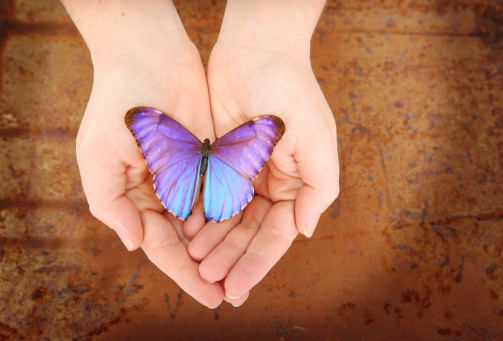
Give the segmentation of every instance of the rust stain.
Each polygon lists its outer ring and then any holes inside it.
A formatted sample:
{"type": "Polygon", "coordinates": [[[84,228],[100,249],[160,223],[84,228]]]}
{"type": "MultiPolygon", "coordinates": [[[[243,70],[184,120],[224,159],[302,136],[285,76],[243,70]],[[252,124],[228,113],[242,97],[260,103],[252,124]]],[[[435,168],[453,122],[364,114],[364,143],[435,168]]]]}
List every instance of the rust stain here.
{"type": "MultiPolygon", "coordinates": [[[[169,295],[165,293],[164,296],[164,302],[168,308],[170,316],[170,322],[174,322],[176,318],[176,315],[179,309],[183,304],[183,303],[182,299],[184,294],[183,290],[180,290],[177,295],[174,303],[174,307],[172,309],[171,304],[170,297],[169,295]]],[[[217,320],[219,315],[215,315],[217,320]]]]}
{"type": "Polygon", "coordinates": [[[25,248],[31,249],[38,248],[45,248],[53,250],[60,249],[67,241],[63,239],[59,238],[53,238],[48,240],[39,238],[35,238],[31,236],[27,236],[26,238],[14,238],[0,237],[0,244],[3,248],[19,246],[25,248]]]}

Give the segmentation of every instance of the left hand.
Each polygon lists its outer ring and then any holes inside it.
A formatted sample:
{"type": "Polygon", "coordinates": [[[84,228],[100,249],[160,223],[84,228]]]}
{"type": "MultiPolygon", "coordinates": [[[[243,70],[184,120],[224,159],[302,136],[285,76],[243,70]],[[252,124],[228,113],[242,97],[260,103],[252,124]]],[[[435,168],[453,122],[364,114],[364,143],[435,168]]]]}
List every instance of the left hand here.
{"type": "Polygon", "coordinates": [[[241,222],[231,230],[234,224],[222,225],[208,224],[202,228],[189,244],[189,253],[197,260],[202,260],[199,271],[202,277],[209,282],[225,280],[224,287],[228,301],[237,306],[246,300],[249,290],[261,280],[287,250],[299,232],[311,236],[321,215],[337,196],[339,191],[338,179],[339,175],[335,121],[313,73],[308,58],[271,49],[260,48],[242,41],[236,43],[219,40],[212,51],[208,68],[208,79],[213,119],[217,136],[221,136],[237,126],[259,115],[273,114],[281,117],[286,124],[286,132],[276,147],[271,157],[253,184],[257,195],[245,209],[241,222]]]}

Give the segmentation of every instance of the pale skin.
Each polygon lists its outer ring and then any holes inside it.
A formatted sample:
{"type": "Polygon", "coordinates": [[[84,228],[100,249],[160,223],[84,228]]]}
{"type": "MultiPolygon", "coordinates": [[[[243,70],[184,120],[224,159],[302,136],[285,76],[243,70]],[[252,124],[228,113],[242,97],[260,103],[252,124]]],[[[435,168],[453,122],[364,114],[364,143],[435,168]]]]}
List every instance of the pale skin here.
{"type": "Polygon", "coordinates": [[[132,0],[86,1],[62,0],[83,36],[90,50],[94,68],[93,90],[77,138],[77,156],[84,189],[92,214],[116,231],[129,251],[141,247],[154,264],[201,304],[215,309],[224,299],[235,306],[243,305],[251,291],[284,254],[299,233],[311,237],[321,214],[337,198],[339,173],[335,124],[332,113],[312,71],[309,56],[310,39],[325,1],[304,1],[293,4],[288,0],[265,1],[251,0],[232,0],[228,2],[218,41],[211,54],[206,75],[197,50],[188,37],[172,3],[165,0],[136,1],[132,0]],[[134,139],[124,123],[124,116],[128,109],[141,105],[155,107],[167,113],[187,128],[201,140],[208,138],[212,141],[239,125],[259,115],[273,114],[281,117],[286,124],[286,133],[276,147],[270,159],[253,184],[257,195],[245,209],[233,218],[219,223],[204,223],[202,201],[195,206],[191,217],[184,223],[165,211],[152,188],[152,178],[134,139]]]}

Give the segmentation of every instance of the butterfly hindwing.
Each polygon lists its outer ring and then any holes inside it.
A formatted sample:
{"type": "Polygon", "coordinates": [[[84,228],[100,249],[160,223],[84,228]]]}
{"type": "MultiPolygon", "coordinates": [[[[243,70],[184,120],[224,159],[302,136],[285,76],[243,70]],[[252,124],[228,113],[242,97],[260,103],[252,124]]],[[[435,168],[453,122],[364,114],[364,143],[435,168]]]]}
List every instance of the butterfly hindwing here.
{"type": "Polygon", "coordinates": [[[245,207],[253,197],[253,188],[251,182],[244,177],[232,168],[228,166],[215,156],[210,156],[208,162],[208,167],[205,186],[204,201],[204,205],[205,217],[207,221],[213,221],[218,222],[230,218],[245,207]]]}
{"type": "Polygon", "coordinates": [[[129,110],[125,117],[126,124],[136,139],[150,170],[154,175],[154,187],[157,195],[166,209],[182,220],[187,218],[193,207],[199,182],[199,170],[201,162],[201,151],[202,145],[200,141],[177,122],[171,119],[157,109],[146,107],[136,107],[129,110]]]}
{"type": "Polygon", "coordinates": [[[242,125],[223,136],[211,145],[211,154],[208,161],[208,168],[205,187],[204,202],[205,217],[209,221],[220,221],[231,217],[243,209],[253,198],[253,188],[251,182],[258,174],[271,154],[274,147],[281,138],[285,130],[283,121],[279,117],[271,116],[260,116],[242,125]]]}

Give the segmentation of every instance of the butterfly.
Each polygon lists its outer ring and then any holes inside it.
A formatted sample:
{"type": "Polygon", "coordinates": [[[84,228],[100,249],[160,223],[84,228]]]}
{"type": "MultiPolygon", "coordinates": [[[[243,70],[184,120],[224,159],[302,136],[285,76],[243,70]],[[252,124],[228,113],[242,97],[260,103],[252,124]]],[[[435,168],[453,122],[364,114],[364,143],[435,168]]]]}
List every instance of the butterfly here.
{"type": "Polygon", "coordinates": [[[204,212],[206,221],[217,222],[230,218],[246,207],[253,197],[254,191],[251,181],[254,180],[272,153],[273,149],[285,133],[285,126],[281,118],[271,115],[259,116],[229,132],[211,144],[208,138],[202,142],[180,124],[158,109],[147,107],[134,107],[125,114],[125,123],[135,138],[149,168],[154,177],[153,183],[156,194],[167,211],[184,221],[191,213],[198,193],[200,178],[206,175],[204,187],[204,212]]]}

